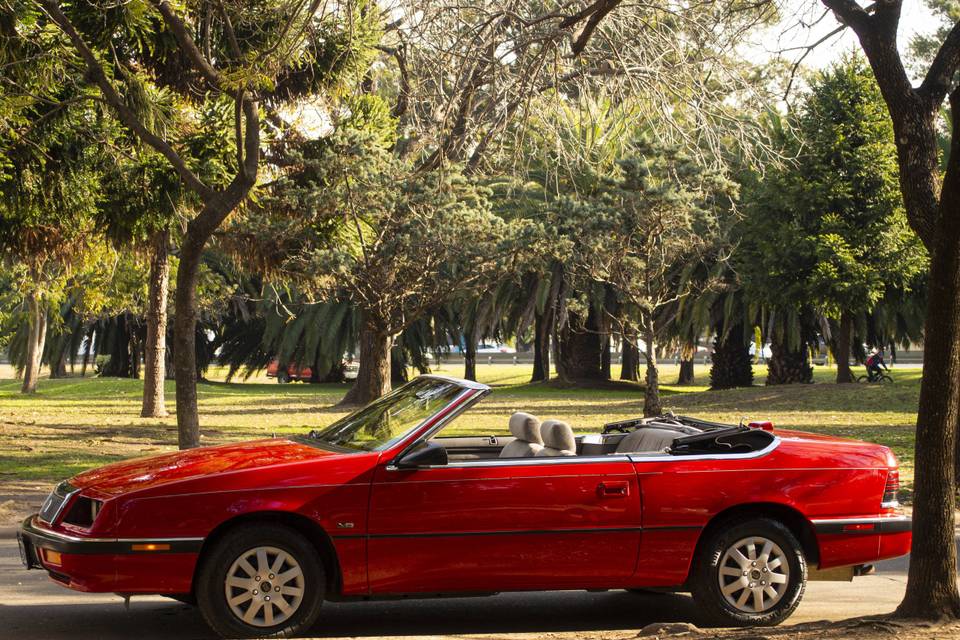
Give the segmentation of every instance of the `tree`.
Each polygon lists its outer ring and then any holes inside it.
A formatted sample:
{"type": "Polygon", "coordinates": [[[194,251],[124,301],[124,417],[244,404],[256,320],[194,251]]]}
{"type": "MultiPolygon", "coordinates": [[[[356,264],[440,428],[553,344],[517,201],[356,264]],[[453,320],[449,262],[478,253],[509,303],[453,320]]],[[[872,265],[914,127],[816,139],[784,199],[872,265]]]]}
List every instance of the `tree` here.
{"type": "Polygon", "coordinates": [[[954,543],[955,467],[957,459],[957,425],[960,420],[960,118],[951,118],[949,159],[941,178],[937,123],[942,104],[948,96],[953,115],[960,107],[957,72],[960,67],[960,23],[954,24],[944,36],[918,86],[910,83],[897,44],[897,30],[903,0],[892,0],[865,7],[852,0],[822,0],[840,22],[854,31],[873,71],[893,123],[900,176],[900,188],[909,222],[930,254],[930,271],[927,283],[927,313],[924,334],[924,369],[918,410],[915,464],[914,529],[907,589],[897,615],[928,619],[960,616],[960,597],[956,582],[957,555],[954,543]]]}
{"type": "Polygon", "coordinates": [[[646,364],[644,414],[648,416],[661,414],[657,360],[657,347],[665,326],[656,322],[663,309],[710,285],[693,277],[698,265],[711,261],[719,226],[718,220],[736,194],[736,187],[720,174],[705,167],[676,148],[666,148],[640,141],[633,155],[618,162],[620,174],[604,182],[595,199],[584,203],[572,202],[566,205],[581,221],[580,249],[575,254],[580,270],[591,279],[612,286],[624,308],[624,316],[636,321],[643,342],[646,364]]]}
{"type": "MultiPolygon", "coordinates": [[[[452,0],[406,0],[396,20],[386,29],[381,48],[397,69],[390,83],[396,97],[394,113],[419,135],[400,141],[400,152],[418,156],[422,167],[438,167],[446,162],[463,163],[468,173],[497,166],[500,151],[517,148],[525,133],[525,123],[536,118],[541,109],[562,111],[568,107],[563,97],[589,93],[600,84],[609,90],[614,103],[642,95],[645,99],[637,106],[644,121],[678,124],[685,120],[700,131],[698,152],[717,148],[728,139],[747,140],[755,122],[735,115],[739,104],[754,101],[759,93],[749,69],[728,54],[749,30],[776,18],[773,3],[711,2],[677,6],[628,3],[617,0],[563,2],[480,0],[466,4],[452,0]]],[[[696,148],[681,126],[661,126],[649,133],[661,142],[696,148]]]]}
{"type": "Polygon", "coordinates": [[[837,361],[837,382],[853,382],[849,364],[855,318],[872,310],[887,288],[901,288],[926,269],[925,252],[908,226],[897,184],[896,152],[892,126],[875,80],[861,56],[851,56],[816,78],[801,110],[797,130],[802,146],[796,166],[787,167],[792,219],[797,221],[798,232],[812,237],[815,260],[808,275],[810,299],[822,314],[836,322],[834,355],[837,361]]]}
{"type": "MultiPolygon", "coordinates": [[[[198,212],[188,222],[180,248],[176,290],[173,351],[176,382],[178,435],[181,449],[200,445],[197,405],[196,327],[198,310],[196,293],[203,250],[211,236],[229,215],[243,203],[256,184],[261,161],[261,107],[275,114],[277,107],[324,91],[345,76],[367,66],[376,29],[363,3],[338,3],[333,13],[327,14],[318,2],[197,2],[180,9],[163,0],[137,3],[134,11],[126,4],[87,2],[63,6],[54,0],[38,0],[45,14],[67,38],[54,44],[75,55],[77,71],[71,78],[93,85],[124,126],[168,161],[184,184],[202,202],[198,212]],[[178,130],[169,130],[141,118],[134,105],[143,92],[133,93],[130,87],[151,82],[172,89],[202,110],[216,108],[231,115],[235,160],[216,180],[203,180],[178,130]]],[[[25,37],[44,37],[44,21],[32,16],[23,22],[25,37]]]]}
{"type": "MultiPolygon", "coordinates": [[[[64,297],[66,284],[73,269],[84,257],[94,232],[93,215],[97,195],[96,178],[100,155],[87,134],[97,128],[97,121],[85,100],[70,100],[68,106],[51,105],[45,98],[34,98],[21,103],[17,116],[30,123],[3,148],[7,171],[0,178],[0,249],[5,264],[14,271],[17,291],[25,309],[24,317],[28,328],[25,347],[22,393],[32,393],[36,391],[48,328],[48,319],[64,297]]],[[[14,54],[26,53],[30,48],[16,48],[14,54]]]]}
{"type": "Polygon", "coordinates": [[[313,293],[326,300],[346,298],[358,312],[359,369],[356,382],[342,402],[346,404],[365,404],[391,389],[391,347],[397,335],[424,314],[458,294],[496,280],[490,276],[505,266],[512,247],[507,227],[489,209],[484,191],[470,183],[454,167],[422,173],[384,148],[375,135],[346,128],[305,147],[296,171],[274,188],[275,198],[267,204],[276,216],[302,211],[309,202],[310,223],[290,232],[303,244],[279,270],[300,275],[313,293]]]}
{"type": "MultiPolygon", "coordinates": [[[[144,247],[149,258],[146,314],[146,337],[144,345],[144,384],[140,417],[163,417],[167,415],[165,400],[167,314],[170,263],[169,259],[170,229],[180,210],[184,208],[190,194],[184,192],[182,183],[167,162],[156,153],[133,144],[131,159],[119,157],[116,170],[105,176],[104,185],[105,196],[99,208],[99,220],[108,236],[119,245],[144,247]]],[[[174,114],[164,114],[172,118],[174,114]]]]}

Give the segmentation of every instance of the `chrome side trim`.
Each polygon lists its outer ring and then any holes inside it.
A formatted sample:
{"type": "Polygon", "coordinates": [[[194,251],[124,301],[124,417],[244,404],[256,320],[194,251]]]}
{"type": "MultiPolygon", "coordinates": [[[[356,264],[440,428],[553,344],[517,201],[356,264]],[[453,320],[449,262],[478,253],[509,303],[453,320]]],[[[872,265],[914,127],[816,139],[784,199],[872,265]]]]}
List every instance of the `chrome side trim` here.
{"type": "Polygon", "coordinates": [[[833,519],[829,518],[811,519],[811,523],[815,525],[824,524],[838,524],[842,525],[857,524],[870,524],[900,522],[898,523],[912,522],[911,517],[903,515],[895,516],[881,516],[853,518],[843,518],[833,519]]]}
{"type": "MultiPolygon", "coordinates": [[[[417,469],[466,468],[491,467],[530,466],[606,462],[622,462],[627,461],[635,463],[650,462],[675,462],[705,460],[740,460],[760,458],[769,454],[781,444],[781,438],[774,436],[773,441],[765,448],[757,451],[740,454],[668,455],[646,455],[634,453],[600,455],[596,456],[571,456],[491,459],[487,460],[462,461],[445,465],[434,465],[421,467],[417,469]]],[[[448,421],[444,421],[417,441],[428,439],[430,435],[443,426],[448,421]]],[[[389,471],[396,471],[400,469],[391,463],[385,469],[389,471]]]]}
{"type": "Polygon", "coordinates": [[[650,462],[679,461],[712,460],[740,460],[760,458],[767,455],[776,449],[780,445],[781,441],[780,437],[774,436],[772,442],[766,447],[760,450],[739,454],[735,453],[727,454],[720,453],[714,454],[686,455],[669,455],[671,454],[649,456],[637,453],[628,453],[626,454],[633,463],[650,462]]]}
{"type": "MultiPolygon", "coordinates": [[[[434,465],[419,467],[415,470],[459,468],[498,467],[531,466],[543,466],[607,462],[630,462],[629,456],[612,454],[603,456],[565,456],[532,458],[510,458],[467,461],[462,461],[445,465],[434,465]]],[[[398,471],[398,467],[390,465],[385,468],[390,471],[398,471]]]]}
{"type": "Polygon", "coordinates": [[[42,525],[42,521],[35,516],[30,524],[37,532],[47,538],[51,538],[66,542],[77,543],[82,543],[86,542],[95,543],[142,543],[146,542],[153,543],[192,542],[200,542],[205,539],[202,537],[182,537],[160,538],[147,538],[143,537],[135,538],[104,538],[82,537],[75,536],[52,530],[42,525]]]}

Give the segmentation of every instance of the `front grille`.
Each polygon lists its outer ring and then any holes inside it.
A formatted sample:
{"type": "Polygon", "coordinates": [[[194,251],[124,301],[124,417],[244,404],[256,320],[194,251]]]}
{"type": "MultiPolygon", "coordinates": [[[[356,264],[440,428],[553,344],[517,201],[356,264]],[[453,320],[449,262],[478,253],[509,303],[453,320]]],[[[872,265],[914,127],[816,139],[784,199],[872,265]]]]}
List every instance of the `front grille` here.
{"type": "Polygon", "coordinates": [[[69,498],[77,491],[69,482],[65,481],[58,484],[43,503],[39,514],[40,520],[49,524],[54,523],[60,514],[69,498]]]}

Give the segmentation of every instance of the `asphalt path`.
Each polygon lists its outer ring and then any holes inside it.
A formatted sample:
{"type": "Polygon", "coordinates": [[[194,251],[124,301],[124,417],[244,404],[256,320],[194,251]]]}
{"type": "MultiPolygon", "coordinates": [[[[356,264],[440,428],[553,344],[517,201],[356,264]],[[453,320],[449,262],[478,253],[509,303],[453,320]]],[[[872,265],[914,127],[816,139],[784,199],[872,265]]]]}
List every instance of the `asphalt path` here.
{"type": "MultiPolygon", "coordinates": [[[[320,638],[362,637],[367,638],[409,636],[462,636],[466,634],[549,634],[595,630],[635,630],[656,622],[700,622],[693,600],[686,594],[636,594],[617,590],[605,592],[576,591],[513,593],[481,598],[456,598],[338,603],[326,603],[320,621],[311,633],[320,638]]],[[[24,571],[11,530],[0,530],[0,638],[33,639],[105,640],[200,639],[214,638],[196,609],[162,597],[133,597],[127,610],[121,597],[105,594],[86,594],[70,591],[51,582],[41,570],[24,571]]],[[[809,582],[804,600],[788,623],[843,619],[892,611],[902,598],[906,582],[907,557],[879,564],[875,575],[858,578],[853,582],[809,582]]]]}

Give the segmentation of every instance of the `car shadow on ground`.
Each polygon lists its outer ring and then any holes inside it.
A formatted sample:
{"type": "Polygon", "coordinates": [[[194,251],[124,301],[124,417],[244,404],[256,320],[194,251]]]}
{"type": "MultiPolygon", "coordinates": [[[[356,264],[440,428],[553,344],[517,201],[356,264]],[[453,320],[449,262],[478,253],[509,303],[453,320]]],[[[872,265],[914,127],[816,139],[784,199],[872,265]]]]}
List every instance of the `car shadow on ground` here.
{"type": "MultiPolygon", "coordinates": [[[[636,594],[620,591],[597,593],[570,591],[505,594],[486,598],[462,598],[336,603],[326,603],[319,621],[306,636],[322,638],[341,637],[378,637],[458,635],[480,633],[541,633],[598,630],[635,630],[655,622],[699,622],[695,606],[689,596],[669,594],[636,594]]],[[[112,639],[165,640],[170,638],[202,640],[215,637],[206,626],[198,610],[189,606],[154,599],[137,601],[134,597],[129,610],[125,610],[121,601],[93,604],[0,605],[0,625],[9,636],[22,640],[69,638],[73,640],[112,639]]]]}

